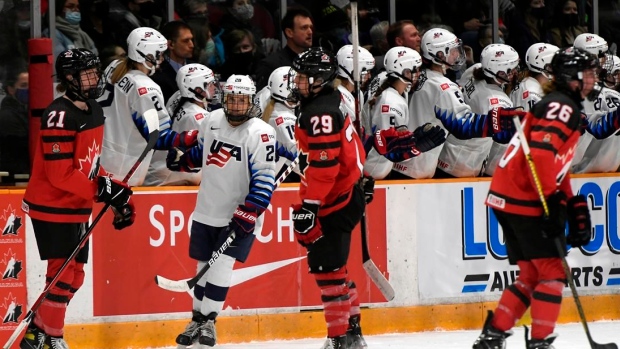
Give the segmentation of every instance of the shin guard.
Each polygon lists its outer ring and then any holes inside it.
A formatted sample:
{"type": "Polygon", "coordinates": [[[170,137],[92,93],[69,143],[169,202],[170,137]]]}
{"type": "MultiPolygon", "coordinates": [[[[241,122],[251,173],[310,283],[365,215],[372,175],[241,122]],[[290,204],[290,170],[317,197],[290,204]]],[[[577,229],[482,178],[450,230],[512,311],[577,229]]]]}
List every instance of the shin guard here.
{"type": "Polygon", "coordinates": [[[321,297],[324,308],[324,315],[327,325],[328,337],[336,337],[345,335],[349,324],[349,320],[351,304],[350,302],[349,289],[346,282],[347,276],[345,266],[336,271],[326,273],[314,274],[317,284],[321,291],[321,297]]]}
{"type": "Polygon", "coordinates": [[[544,339],[548,336],[553,333],[561,307],[562,294],[565,284],[565,275],[560,258],[544,258],[532,260],[539,273],[539,281],[533,292],[531,309],[532,323],[532,339],[544,339]]]}
{"type": "MultiPolygon", "coordinates": [[[[36,313],[34,320],[34,324],[49,336],[59,337],[63,336],[64,330],[64,324],[67,305],[71,294],[71,289],[75,276],[75,271],[76,263],[74,259],[67,266],[56,283],[42,302],[39,309],[36,313]]],[[[46,285],[51,281],[65,261],[65,259],[49,259],[47,268],[46,277],[47,280],[46,285]]]]}
{"type": "Polygon", "coordinates": [[[529,306],[530,306],[533,290],[537,282],[538,274],[536,269],[532,263],[527,261],[519,261],[518,264],[520,271],[519,275],[516,281],[504,290],[494,314],[492,326],[501,331],[507,331],[512,328],[515,324],[523,315],[529,306]]]}

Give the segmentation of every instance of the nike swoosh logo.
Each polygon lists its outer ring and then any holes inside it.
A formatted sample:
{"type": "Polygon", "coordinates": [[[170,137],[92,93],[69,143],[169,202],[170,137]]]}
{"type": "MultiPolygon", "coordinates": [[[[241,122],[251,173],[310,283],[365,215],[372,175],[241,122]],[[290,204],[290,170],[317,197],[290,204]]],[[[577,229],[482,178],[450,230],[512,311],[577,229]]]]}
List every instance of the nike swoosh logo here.
{"type": "Polygon", "coordinates": [[[215,128],[211,126],[210,129],[213,130],[218,130],[221,128],[215,128]]]}
{"type": "Polygon", "coordinates": [[[84,128],[87,124],[85,124],[87,123],[83,124],[79,127],[80,129],[84,128]]]}
{"type": "Polygon", "coordinates": [[[294,263],[307,257],[305,256],[284,260],[258,265],[245,268],[237,269],[233,270],[233,273],[231,283],[231,287],[256,278],[278,269],[294,263]]]}

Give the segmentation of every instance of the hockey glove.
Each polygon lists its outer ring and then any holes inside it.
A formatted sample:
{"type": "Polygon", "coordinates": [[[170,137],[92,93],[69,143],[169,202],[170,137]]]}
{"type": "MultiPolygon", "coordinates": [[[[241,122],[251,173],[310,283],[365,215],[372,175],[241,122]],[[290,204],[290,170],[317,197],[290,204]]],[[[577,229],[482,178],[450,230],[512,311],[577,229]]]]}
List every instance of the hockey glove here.
{"type": "Polygon", "coordinates": [[[543,215],[543,220],[541,228],[543,237],[551,239],[564,234],[565,230],[567,214],[566,199],[565,193],[561,191],[557,191],[546,199],[549,212],[549,216],[545,217],[543,215]]]}
{"type": "Polygon", "coordinates": [[[294,229],[297,240],[302,246],[306,247],[314,243],[318,240],[323,237],[323,235],[318,217],[319,205],[305,202],[301,205],[293,205],[293,217],[294,229]]]}
{"type": "Polygon", "coordinates": [[[380,155],[384,155],[388,153],[399,152],[408,152],[416,143],[413,133],[405,129],[401,131],[393,128],[382,130],[378,130],[374,135],[374,147],[380,155]]]}
{"type": "Polygon", "coordinates": [[[168,150],[168,154],[166,160],[166,164],[168,169],[172,171],[181,172],[197,172],[201,169],[196,169],[190,159],[188,154],[183,152],[180,148],[173,148],[168,150]]]}
{"type": "Polygon", "coordinates": [[[235,210],[232,218],[229,224],[229,229],[235,232],[235,240],[243,239],[253,234],[255,227],[258,214],[257,210],[251,207],[243,205],[239,205],[235,210]]]}
{"type": "Polygon", "coordinates": [[[371,177],[363,177],[362,182],[362,189],[364,193],[365,201],[366,204],[370,204],[372,202],[374,195],[374,190],[375,180],[371,177]]]}
{"type": "Polygon", "coordinates": [[[491,109],[487,116],[485,136],[492,136],[498,133],[506,131],[512,134],[515,132],[515,128],[513,120],[513,116],[518,116],[521,120],[526,114],[522,108],[509,108],[498,107],[491,109]]]}
{"type": "Polygon", "coordinates": [[[587,130],[589,126],[589,123],[587,115],[585,113],[581,113],[580,116],[580,134],[583,135],[587,130]]]}
{"type": "Polygon", "coordinates": [[[113,179],[110,177],[104,176],[100,176],[97,178],[98,188],[97,193],[94,198],[96,202],[103,202],[110,205],[119,207],[126,203],[129,199],[129,198],[133,193],[127,184],[113,179]]]}
{"type": "Polygon", "coordinates": [[[444,143],[446,138],[446,134],[445,130],[441,127],[430,123],[427,123],[419,127],[414,130],[413,134],[415,138],[415,142],[416,144],[414,148],[418,150],[421,153],[427,152],[444,143]]]}
{"type": "Polygon", "coordinates": [[[172,146],[175,147],[189,148],[197,144],[198,130],[190,130],[188,131],[184,131],[177,134],[173,142],[172,146]]]}
{"type": "Polygon", "coordinates": [[[569,230],[567,238],[567,243],[574,247],[584,246],[590,242],[592,237],[592,233],[591,222],[587,200],[583,195],[578,195],[570,198],[567,203],[568,224],[569,230]]]}
{"type": "Polygon", "coordinates": [[[113,225],[116,230],[121,230],[132,225],[134,223],[136,215],[134,205],[130,197],[129,200],[124,204],[118,207],[112,206],[112,208],[114,215],[113,225]]]}

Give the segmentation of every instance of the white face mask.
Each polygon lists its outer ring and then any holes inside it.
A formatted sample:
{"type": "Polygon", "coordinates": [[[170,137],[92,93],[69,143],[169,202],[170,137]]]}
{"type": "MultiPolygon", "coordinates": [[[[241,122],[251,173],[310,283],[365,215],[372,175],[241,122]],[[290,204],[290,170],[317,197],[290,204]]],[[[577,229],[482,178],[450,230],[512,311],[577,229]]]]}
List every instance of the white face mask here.
{"type": "Polygon", "coordinates": [[[241,6],[235,7],[233,8],[233,12],[235,16],[242,20],[248,20],[252,18],[254,13],[254,8],[252,4],[247,4],[241,6]]]}

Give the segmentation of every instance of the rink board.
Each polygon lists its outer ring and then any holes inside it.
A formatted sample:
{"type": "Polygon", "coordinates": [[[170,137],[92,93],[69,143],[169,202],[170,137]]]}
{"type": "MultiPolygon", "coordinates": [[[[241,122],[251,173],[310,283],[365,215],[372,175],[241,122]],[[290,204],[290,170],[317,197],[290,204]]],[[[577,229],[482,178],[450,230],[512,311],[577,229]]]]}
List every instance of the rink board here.
{"type": "MultiPolygon", "coordinates": [[[[517,270],[506,261],[501,229],[483,203],[489,179],[380,182],[375,199],[368,209],[371,256],[396,290],[396,298],[388,303],[366,276],[361,266],[359,228],[354,233],[348,269],[357,284],[364,310],[364,332],[370,334],[445,329],[475,328],[481,326],[486,308],[493,308],[502,290],[514,280],[517,270]]],[[[189,228],[196,197],[196,188],[137,189],[135,197],[138,216],[134,226],[120,232],[111,228],[111,215],[107,213],[94,233],[85,284],[72,301],[68,311],[67,339],[73,348],[137,348],[169,346],[186,323],[191,305],[191,295],[160,290],[152,281],[155,273],[173,279],[190,278],[195,272],[195,264],[187,256],[189,228]]],[[[282,338],[322,337],[325,333],[319,291],[307,270],[304,250],[297,245],[293,237],[290,204],[298,200],[295,186],[286,186],[277,191],[247,262],[236,265],[231,289],[223,313],[218,319],[218,342],[236,342],[282,338]]],[[[589,320],[620,319],[620,239],[617,202],[620,191],[620,176],[600,175],[573,178],[573,190],[589,194],[595,237],[589,245],[571,251],[568,258],[589,320]]],[[[0,226],[5,227],[11,211],[21,224],[11,233],[0,236],[0,267],[6,274],[11,256],[21,263],[22,270],[16,274],[14,267],[0,283],[0,312],[4,315],[0,339],[6,338],[15,326],[16,311],[7,317],[12,302],[21,307],[21,317],[27,311],[25,285],[29,304],[33,303],[42,288],[45,266],[39,259],[30,223],[18,207],[23,191],[0,191],[0,226]]],[[[560,322],[576,322],[578,318],[567,288],[560,322]]]]}

